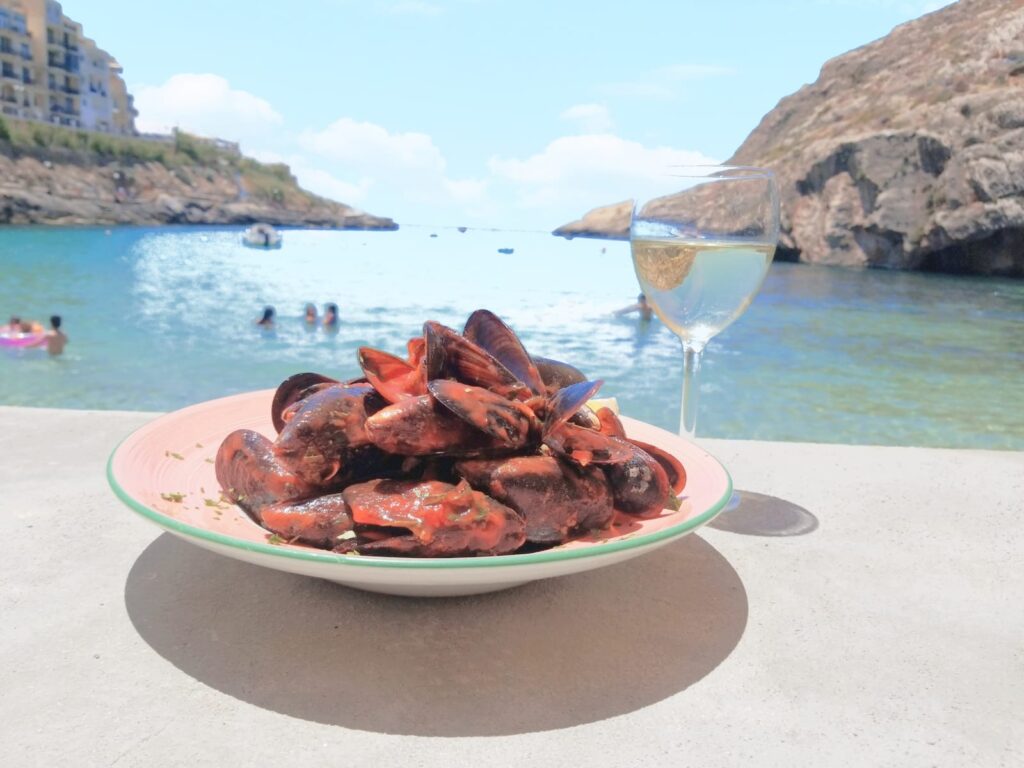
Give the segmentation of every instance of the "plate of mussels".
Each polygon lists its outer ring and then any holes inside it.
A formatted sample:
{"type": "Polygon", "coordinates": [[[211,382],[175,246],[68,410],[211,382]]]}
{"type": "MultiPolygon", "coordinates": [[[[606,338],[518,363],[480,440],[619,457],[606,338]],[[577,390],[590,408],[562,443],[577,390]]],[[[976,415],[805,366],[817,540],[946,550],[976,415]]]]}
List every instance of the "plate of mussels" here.
{"type": "Polygon", "coordinates": [[[430,320],[399,354],[366,347],[357,350],[362,377],[342,382],[320,373],[295,373],[274,390],[256,391],[204,402],[158,417],[126,438],[108,459],[107,478],[115,494],[130,508],[171,533],[220,554],[278,570],[326,579],[364,590],[411,596],[447,596],[483,593],[614,564],[659,548],[707,523],[724,508],[733,491],[729,474],[713,456],[675,434],[618,414],[609,402],[595,399],[601,384],[568,363],[530,355],[511,328],[489,310],[476,310],[460,332],[430,320]]]}

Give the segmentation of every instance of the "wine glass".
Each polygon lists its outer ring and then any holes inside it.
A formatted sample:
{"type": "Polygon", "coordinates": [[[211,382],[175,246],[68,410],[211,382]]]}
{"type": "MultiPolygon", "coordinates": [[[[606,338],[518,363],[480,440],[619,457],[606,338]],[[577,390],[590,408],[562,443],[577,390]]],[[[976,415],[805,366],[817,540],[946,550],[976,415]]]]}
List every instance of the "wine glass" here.
{"type": "Polygon", "coordinates": [[[652,180],[642,199],[635,200],[630,230],[630,242],[635,271],[646,299],[663,322],[682,340],[684,359],[680,433],[692,439],[695,435],[697,408],[697,376],[702,353],[709,340],[733,322],[748,307],[762,284],[774,255],[779,229],[779,203],[774,174],[766,168],[715,166],[672,166],[661,176],[652,180]]]}

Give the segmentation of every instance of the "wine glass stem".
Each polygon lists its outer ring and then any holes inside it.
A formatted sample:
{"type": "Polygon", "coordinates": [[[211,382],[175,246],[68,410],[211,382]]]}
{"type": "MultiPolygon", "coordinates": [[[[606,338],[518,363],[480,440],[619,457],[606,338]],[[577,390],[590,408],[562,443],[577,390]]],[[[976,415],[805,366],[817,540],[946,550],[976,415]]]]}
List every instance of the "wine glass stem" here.
{"type": "Polygon", "coordinates": [[[697,413],[698,389],[697,379],[703,345],[696,345],[691,342],[683,341],[684,363],[680,421],[680,434],[691,439],[695,439],[697,413]]]}

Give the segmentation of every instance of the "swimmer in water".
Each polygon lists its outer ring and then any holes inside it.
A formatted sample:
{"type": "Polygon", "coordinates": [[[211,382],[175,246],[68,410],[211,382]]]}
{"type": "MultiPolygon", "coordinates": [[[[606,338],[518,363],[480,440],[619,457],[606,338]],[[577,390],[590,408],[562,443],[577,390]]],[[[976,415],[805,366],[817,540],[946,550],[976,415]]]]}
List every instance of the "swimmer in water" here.
{"type": "Polygon", "coordinates": [[[64,348],[68,342],[68,336],[61,330],[62,320],[57,314],[50,317],[51,330],[46,332],[46,341],[48,353],[52,356],[57,356],[63,353],[64,348]]]}
{"type": "Polygon", "coordinates": [[[265,328],[273,328],[275,311],[272,306],[265,306],[262,317],[256,321],[256,325],[265,328]]]}
{"type": "Polygon", "coordinates": [[[338,324],[338,308],[336,304],[332,303],[326,304],[323,319],[323,325],[325,329],[334,329],[338,324]]]}
{"type": "Polygon", "coordinates": [[[614,315],[619,316],[634,312],[639,312],[640,319],[645,322],[649,322],[653,317],[653,310],[648,303],[644,293],[640,293],[635,304],[616,311],[614,315]]]}

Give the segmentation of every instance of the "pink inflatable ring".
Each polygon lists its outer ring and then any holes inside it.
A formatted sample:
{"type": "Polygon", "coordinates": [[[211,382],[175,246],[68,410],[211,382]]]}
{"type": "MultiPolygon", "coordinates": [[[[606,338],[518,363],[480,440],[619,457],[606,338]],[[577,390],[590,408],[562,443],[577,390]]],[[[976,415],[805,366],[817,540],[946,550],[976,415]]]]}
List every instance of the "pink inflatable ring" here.
{"type": "Polygon", "coordinates": [[[9,325],[4,325],[0,327],[0,346],[5,347],[23,348],[40,346],[46,343],[46,332],[41,330],[26,333],[13,328],[9,325]]]}

